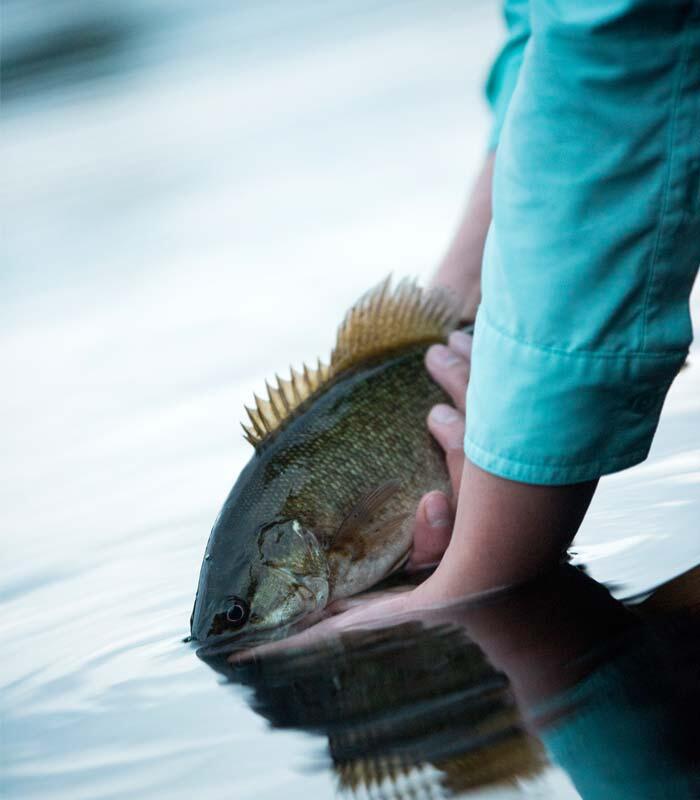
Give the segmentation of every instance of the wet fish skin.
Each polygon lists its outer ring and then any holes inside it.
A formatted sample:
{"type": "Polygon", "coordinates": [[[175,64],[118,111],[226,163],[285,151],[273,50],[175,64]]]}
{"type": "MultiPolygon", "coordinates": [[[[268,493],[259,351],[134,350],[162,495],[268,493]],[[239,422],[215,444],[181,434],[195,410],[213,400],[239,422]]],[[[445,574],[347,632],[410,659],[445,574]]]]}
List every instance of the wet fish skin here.
{"type": "Polygon", "coordinates": [[[410,551],[414,511],[421,496],[432,489],[450,490],[442,452],[427,429],[426,417],[433,404],[447,401],[446,395],[430,378],[423,364],[427,343],[389,354],[343,375],[317,396],[257,450],[232,489],[211,532],[191,622],[192,634],[199,642],[226,634],[245,639],[263,632],[283,633],[288,626],[322,609],[330,601],[370,588],[402,563],[410,551]],[[236,597],[250,609],[244,625],[229,623],[226,616],[236,597]],[[347,515],[371,502],[378,488],[383,502],[353,526],[347,515]]]}

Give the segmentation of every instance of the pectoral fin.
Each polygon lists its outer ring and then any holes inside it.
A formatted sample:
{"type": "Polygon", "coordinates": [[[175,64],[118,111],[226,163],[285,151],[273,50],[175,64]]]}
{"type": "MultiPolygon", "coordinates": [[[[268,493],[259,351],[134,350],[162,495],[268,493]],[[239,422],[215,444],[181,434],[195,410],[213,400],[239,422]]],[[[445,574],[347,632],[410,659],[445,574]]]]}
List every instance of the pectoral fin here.
{"type": "Polygon", "coordinates": [[[341,524],[327,555],[331,576],[331,599],[350,596],[371,587],[393,572],[402,567],[409,555],[412,542],[412,532],[406,523],[412,514],[406,512],[397,513],[389,507],[389,502],[400,489],[400,482],[392,479],[364,493],[355,503],[341,524]]]}
{"type": "Polygon", "coordinates": [[[350,510],[340,526],[335,537],[335,544],[343,544],[346,540],[350,540],[377,517],[390,498],[394,496],[401,486],[397,480],[390,480],[368,491],[359,498],[350,510]]]}

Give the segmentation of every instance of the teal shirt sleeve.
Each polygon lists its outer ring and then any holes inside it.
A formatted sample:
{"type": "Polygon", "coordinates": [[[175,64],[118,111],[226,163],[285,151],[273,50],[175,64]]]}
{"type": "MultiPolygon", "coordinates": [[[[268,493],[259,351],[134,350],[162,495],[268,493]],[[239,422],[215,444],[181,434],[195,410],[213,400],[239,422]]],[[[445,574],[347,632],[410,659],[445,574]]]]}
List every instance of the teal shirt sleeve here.
{"type": "Polygon", "coordinates": [[[496,149],[510,99],[516,84],[526,45],[530,35],[529,12],[529,0],[507,0],[504,4],[504,15],[507,31],[506,40],[491,68],[485,87],[486,96],[493,114],[493,121],[488,146],[489,151],[496,149]]]}
{"type": "Polygon", "coordinates": [[[493,219],[486,244],[482,276],[482,301],[477,317],[467,400],[466,455],[479,467],[507,478],[539,484],[564,484],[588,480],[632,465],[646,458],[668,388],[685,359],[691,338],[689,296],[700,258],[700,2],[641,2],[634,0],[530,0],[529,35],[498,143],[493,188],[493,219]]]}

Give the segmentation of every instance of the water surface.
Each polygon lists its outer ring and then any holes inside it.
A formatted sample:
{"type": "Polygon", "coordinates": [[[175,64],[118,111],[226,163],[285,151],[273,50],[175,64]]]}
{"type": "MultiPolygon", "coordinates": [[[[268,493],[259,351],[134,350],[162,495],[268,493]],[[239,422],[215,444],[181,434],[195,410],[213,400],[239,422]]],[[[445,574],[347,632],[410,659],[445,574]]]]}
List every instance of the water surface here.
{"type": "MultiPolygon", "coordinates": [[[[250,452],[238,427],[243,405],[276,370],[328,352],[338,320],[356,297],[387,273],[427,276],[444,248],[482,154],[489,122],[480,87],[502,31],[496,4],[451,2],[149,3],[13,2],[3,7],[2,268],[0,357],[3,375],[2,575],[0,628],[5,649],[0,675],[3,793],[14,798],[234,797],[238,799],[333,797],[338,776],[328,767],[327,733],[291,725],[274,730],[251,706],[251,687],[225,684],[183,644],[204,546],[217,510],[250,452]]],[[[669,395],[653,454],[645,464],[604,481],[575,547],[593,577],[614,585],[617,596],[639,593],[699,561],[700,385],[696,350],[669,395]]],[[[552,768],[489,796],[575,797],[563,771],[552,768]]]]}

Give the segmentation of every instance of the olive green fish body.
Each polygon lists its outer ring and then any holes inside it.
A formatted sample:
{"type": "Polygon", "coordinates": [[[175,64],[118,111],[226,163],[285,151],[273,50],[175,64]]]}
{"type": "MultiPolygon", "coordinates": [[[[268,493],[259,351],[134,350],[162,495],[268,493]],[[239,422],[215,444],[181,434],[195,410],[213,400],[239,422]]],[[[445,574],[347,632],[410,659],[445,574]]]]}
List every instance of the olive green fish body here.
{"type": "MultiPolygon", "coordinates": [[[[259,464],[250,486],[251,506],[256,504],[255,497],[265,498],[255,506],[262,519],[285,518],[296,519],[316,536],[326,553],[333,550],[339,528],[356,503],[368,492],[390,481],[397,482],[396,491],[378,512],[378,521],[413,512],[422,494],[433,488],[447,489],[447,477],[443,455],[427,429],[426,417],[433,404],[447,400],[444,393],[429,377],[423,363],[425,347],[395,356],[380,364],[363,369],[339,381],[286,429],[257,457],[259,464]]],[[[410,536],[409,519],[401,529],[410,536]]],[[[341,587],[334,587],[334,595],[340,597],[341,587]]]]}
{"type": "Polygon", "coordinates": [[[198,640],[245,629],[259,631],[283,627],[325,606],[328,602],[364,591],[403,565],[410,551],[414,513],[421,495],[433,489],[450,491],[443,453],[428,431],[426,418],[431,406],[448,399],[429,376],[423,363],[427,342],[389,351],[334,376],[295,409],[258,447],[228,496],[212,531],[202,569],[192,623],[192,633],[198,640]]]}

